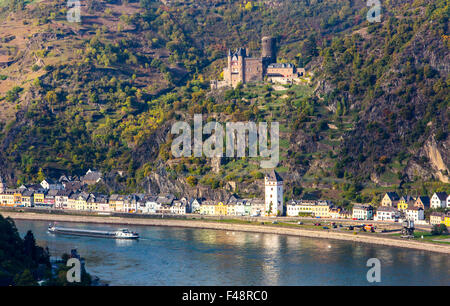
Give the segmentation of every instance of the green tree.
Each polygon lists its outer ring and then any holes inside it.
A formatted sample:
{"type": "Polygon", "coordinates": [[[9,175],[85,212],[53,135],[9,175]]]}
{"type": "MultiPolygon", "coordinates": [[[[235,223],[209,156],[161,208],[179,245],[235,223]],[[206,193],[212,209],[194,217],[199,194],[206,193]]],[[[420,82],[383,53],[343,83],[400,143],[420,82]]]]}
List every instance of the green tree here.
{"type": "Polygon", "coordinates": [[[38,285],[31,272],[28,268],[21,273],[22,274],[17,274],[15,278],[14,279],[14,284],[17,286],[36,286],[38,285]]]}
{"type": "Polygon", "coordinates": [[[38,182],[42,182],[45,178],[45,176],[43,172],[43,169],[41,168],[40,167],[37,175],[37,178],[38,182]]]}
{"type": "Polygon", "coordinates": [[[435,224],[432,229],[431,232],[432,235],[439,235],[448,234],[448,230],[445,224],[435,224]]]}
{"type": "Polygon", "coordinates": [[[196,177],[192,176],[188,176],[186,179],[187,183],[191,186],[193,187],[197,185],[198,181],[196,177]]]}

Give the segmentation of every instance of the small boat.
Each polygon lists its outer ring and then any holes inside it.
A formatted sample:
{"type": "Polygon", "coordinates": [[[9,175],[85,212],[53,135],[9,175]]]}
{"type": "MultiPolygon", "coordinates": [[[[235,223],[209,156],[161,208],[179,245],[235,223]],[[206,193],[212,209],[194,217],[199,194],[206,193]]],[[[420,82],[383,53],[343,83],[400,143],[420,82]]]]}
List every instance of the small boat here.
{"type": "Polygon", "coordinates": [[[71,228],[64,227],[60,227],[53,225],[49,225],[48,230],[50,233],[61,234],[71,235],[84,236],[101,238],[124,239],[139,239],[139,234],[135,232],[130,231],[127,229],[120,229],[116,231],[105,231],[85,229],[71,228]]]}

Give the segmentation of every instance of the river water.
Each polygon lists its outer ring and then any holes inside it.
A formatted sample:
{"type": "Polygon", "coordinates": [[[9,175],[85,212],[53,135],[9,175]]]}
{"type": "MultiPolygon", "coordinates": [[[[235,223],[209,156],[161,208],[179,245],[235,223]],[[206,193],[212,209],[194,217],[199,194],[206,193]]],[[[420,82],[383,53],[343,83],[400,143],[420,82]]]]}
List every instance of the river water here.
{"type": "MultiPolygon", "coordinates": [[[[365,266],[369,258],[378,258],[381,263],[381,285],[450,285],[450,256],[445,254],[344,241],[279,235],[198,229],[139,226],[128,226],[130,230],[137,231],[142,238],[137,241],[124,241],[108,239],[59,235],[54,235],[47,232],[48,222],[15,220],[20,233],[23,237],[27,230],[32,230],[39,245],[48,247],[53,256],[60,256],[74,248],[85,258],[87,271],[112,285],[184,285],[188,286],[201,285],[374,285],[367,281],[366,275],[370,267],[365,266]]],[[[83,228],[114,230],[120,226],[58,222],[58,225],[83,228]]]]}

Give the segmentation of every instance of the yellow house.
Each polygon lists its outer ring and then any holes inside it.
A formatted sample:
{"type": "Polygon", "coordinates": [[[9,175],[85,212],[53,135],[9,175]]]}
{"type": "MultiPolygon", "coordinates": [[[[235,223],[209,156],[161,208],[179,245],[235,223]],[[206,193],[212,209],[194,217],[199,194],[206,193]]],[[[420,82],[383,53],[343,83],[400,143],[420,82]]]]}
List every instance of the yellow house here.
{"type": "Polygon", "coordinates": [[[215,204],[215,210],[214,214],[217,215],[227,215],[227,205],[222,202],[218,202],[216,206],[215,204]]]}
{"type": "Polygon", "coordinates": [[[430,215],[430,224],[432,225],[441,224],[444,218],[442,213],[434,212],[430,215]]]}
{"type": "Polygon", "coordinates": [[[316,204],[318,205],[312,207],[312,211],[315,217],[327,218],[330,217],[330,207],[327,202],[320,203],[320,202],[316,204]]]}
{"type": "Polygon", "coordinates": [[[45,199],[45,192],[43,191],[36,191],[34,194],[34,201],[35,205],[43,204],[45,199]]]}
{"type": "Polygon", "coordinates": [[[394,207],[396,207],[397,203],[398,203],[399,197],[396,192],[387,192],[382,199],[381,204],[381,206],[394,207]]]}
{"type": "Polygon", "coordinates": [[[71,210],[75,210],[76,204],[76,197],[74,193],[73,195],[71,195],[68,199],[67,205],[67,209],[71,210]]]}
{"type": "Polygon", "coordinates": [[[115,201],[111,201],[110,199],[109,204],[109,210],[112,211],[116,211],[116,206],[115,201]]]}
{"type": "Polygon", "coordinates": [[[20,190],[15,190],[14,193],[13,198],[14,196],[14,206],[17,206],[22,205],[22,196],[21,192],[18,191],[20,190]]]}
{"type": "Polygon", "coordinates": [[[324,201],[301,200],[300,200],[297,204],[296,210],[296,214],[300,213],[305,214],[310,214],[316,217],[327,218],[331,216],[330,213],[330,206],[328,202],[324,201]]]}
{"type": "Polygon", "coordinates": [[[408,209],[409,205],[410,204],[414,205],[414,199],[412,197],[408,196],[402,196],[397,205],[398,210],[399,210],[403,211],[408,209]]]}
{"type": "Polygon", "coordinates": [[[80,194],[79,194],[76,201],[76,205],[75,209],[78,210],[82,211],[83,210],[87,210],[87,200],[89,196],[88,194],[82,193],[80,194]]]}
{"type": "Polygon", "coordinates": [[[444,222],[443,222],[446,226],[448,229],[450,226],[450,214],[446,214],[448,215],[445,215],[444,220],[444,222]]]}
{"type": "Polygon", "coordinates": [[[10,190],[7,190],[1,194],[0,197],[0,203],[2,206],[6,206],[13,207],[14,205],[14,192],[10,190]]]}
{"type": "Polygon", "coordinates": [[[121,198],[119,198],[116,202],[116,211],[121,212],[125,211],[124,210],[124,199],[122,195],[121,198]]]}
{"type": "Polygon", "coordinates": [[[110,210],[112,211],[116,211],[120,212],[124,210],[124,201],[125,199],[123,195],[116,194],[112,194],[109,200],[110,210]]]}
{"type": "Polygon", "coordinates": [[[72,194],[68,199],[67,204],[67,208],[70,210],[87,210],[87,199],[89,195],[85,193],[80,193],[82,194],[72,194]]]}
{"type": "Polygon", "coordinates": [[[95,196],[91,195],[90,194],[89,198],[86,203],[86,209],[90,211],[97,211],[99,210],[98,203],[96,200],[95,196]]]}

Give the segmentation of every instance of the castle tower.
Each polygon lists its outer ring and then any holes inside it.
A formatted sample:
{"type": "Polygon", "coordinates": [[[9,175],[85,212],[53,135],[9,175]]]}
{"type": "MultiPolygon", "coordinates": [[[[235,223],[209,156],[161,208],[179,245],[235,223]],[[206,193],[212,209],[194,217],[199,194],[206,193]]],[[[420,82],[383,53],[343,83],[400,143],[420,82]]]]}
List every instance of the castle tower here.
{"type": "Polygon", "coordinates": [[[232,71],[232,53],[230,49],[228,49],[228,53],[227,58],[228,61],[227,66],[223,71],[224,75],[223,76],[226,83],[231,86],[232,84],[232,75],[231,77],[232,71]]]}
{"type": "Polygon", "coordinates": [[[238,66],[239,72],[237,81],[234,85],[233,87],[237,86],[238,83],[245,83],[245,64],[246,50],[243,48],[239,48],[237,52],[238,60],[238,66]]]}
{"type": "Polygon", "coordinates": [[[283,213],[283,209],[284,205],[283,200],[283,180],[279,174],[273,169],[269,174],[266,175],[265,180],[265,211],[266,215],[271,216],[276,216],[283,213]]]}
{"type": "Polygon", "coordinates": [[[276,63],[276,48],[274,39],[271,37],[266,36],[262,38],[262,48],[261,57],[266,61],[269,63],[276,63]]]}

